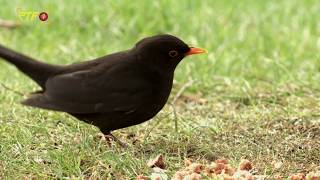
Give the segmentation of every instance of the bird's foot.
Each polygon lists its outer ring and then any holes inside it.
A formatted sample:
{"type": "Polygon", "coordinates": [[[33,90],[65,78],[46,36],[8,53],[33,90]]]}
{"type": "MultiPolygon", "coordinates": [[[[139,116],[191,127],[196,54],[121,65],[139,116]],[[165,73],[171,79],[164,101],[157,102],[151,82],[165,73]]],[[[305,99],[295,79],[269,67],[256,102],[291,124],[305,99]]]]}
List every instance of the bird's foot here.
{"type": "Polygon", "coordinates": [[[108,134],[106,134],[104,135],[107,142],[110,143],[111,141],[115,141],[116,142],[123,148],[127,148],[128,146],[128,144],[121,141],[113,135],[110,133],[108,134]]]}

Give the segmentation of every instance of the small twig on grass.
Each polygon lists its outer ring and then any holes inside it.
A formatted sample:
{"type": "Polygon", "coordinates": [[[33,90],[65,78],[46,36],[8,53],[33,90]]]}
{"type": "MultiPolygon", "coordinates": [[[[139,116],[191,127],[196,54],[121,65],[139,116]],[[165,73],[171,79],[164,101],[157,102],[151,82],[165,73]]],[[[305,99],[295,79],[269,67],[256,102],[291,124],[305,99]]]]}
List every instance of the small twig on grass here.
{"type": "Polygon", "coordinates": [[[173,110],[175,123],[175,131],[177,134],[178,130],[178,118],[179,118],[175,108],[173,104],[170,104],[173,110]]]}
{"type": "Polygon", "coordinates": [[[22,93],[17,90],[11,88],[7,86],[1,82],[0,83],[0,84],[3,88],[7,90],[15,93],[21,96],[25,96],[26,95],[22,93]]]}
{"type": "Polygon", "coordinates": [[[188,87],[192,86],[195,81],[196,80],[194,80],[190,78],[189,81],[182,86],[175,96],[172,102],[173,106],[175,103],[180,97],[183,93],[188,87]]]}
{"type": "Polygon", "coordinates": [[[194,80],[190,78],[188,82],[183,85],[174,97],[173,101],[170,104],[173,110],[173,111],[175,118],[174,117],[175,123],[175,132],[178,132],[178,120],[179,118],[175,108],[174,105],[179,98],[180,98],[183,93],[188,87],[192,86],[195,81],[196,80],[194,80]]]}
{"type": "Polygon", "coordinates": [[[159,124],[163,119],[167,118],[170,114],[171,113],[168,113],[164,116],[159,118],[160,120],[156,122],[156,124],[149,129],[151,130],[148,130],[144,138],[144,141],[148,138],[151,132],[155,129],[158,124],[159,126],[159,124]]]}
{"type": "Polygon", "coordinates": [[[0,19],[0,27],[7,28],[8,29],[12,29],[18,27],[20,24],[14,21],[0,19]]]}

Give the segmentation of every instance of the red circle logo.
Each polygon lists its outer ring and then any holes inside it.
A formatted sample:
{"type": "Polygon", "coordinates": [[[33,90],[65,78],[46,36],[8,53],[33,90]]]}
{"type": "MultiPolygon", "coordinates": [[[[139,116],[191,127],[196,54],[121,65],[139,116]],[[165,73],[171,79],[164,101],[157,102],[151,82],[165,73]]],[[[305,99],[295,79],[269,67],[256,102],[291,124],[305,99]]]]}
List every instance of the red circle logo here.
{"type": "Polygon", "coordinates": [[[39,15],[39,19],[42,21],[46,21],[48,18],[48,14],[45,12],[41,12],[39,15]]]}

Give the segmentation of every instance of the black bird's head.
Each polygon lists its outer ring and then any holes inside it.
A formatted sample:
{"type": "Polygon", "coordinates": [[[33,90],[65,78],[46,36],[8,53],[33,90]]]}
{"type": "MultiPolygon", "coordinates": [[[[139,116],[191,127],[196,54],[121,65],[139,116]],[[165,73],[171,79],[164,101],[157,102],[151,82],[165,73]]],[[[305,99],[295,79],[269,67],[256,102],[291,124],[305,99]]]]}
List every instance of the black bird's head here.
{"type": "Polygon", "coordinates": [[[134,48],[134,51],[142,61],[153,63],[155,65],[166,67],[170,70],[174,70],[178,63],[185,57],[189,55],[196,54],[204,53],[207,51],[200,48],[190,47],[180,39],[171,35],[166,34],[162,35],[158,35],[145,38],[139,41],[134,48]]]}

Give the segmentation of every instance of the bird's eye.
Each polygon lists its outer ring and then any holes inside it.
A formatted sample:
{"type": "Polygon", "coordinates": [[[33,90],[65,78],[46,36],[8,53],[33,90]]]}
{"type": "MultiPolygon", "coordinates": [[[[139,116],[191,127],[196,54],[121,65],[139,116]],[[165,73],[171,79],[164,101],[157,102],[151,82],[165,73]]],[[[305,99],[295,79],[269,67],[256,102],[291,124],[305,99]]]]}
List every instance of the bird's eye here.
{"type": "Polygon", "coordinates": [[[172,50],[170,51],[169,52],[169,56],[173,58],[178,56],[178,52],[176,50],[172,50]]]}

